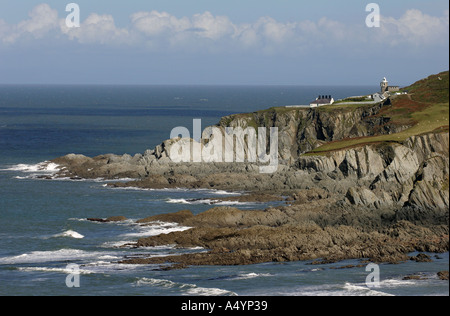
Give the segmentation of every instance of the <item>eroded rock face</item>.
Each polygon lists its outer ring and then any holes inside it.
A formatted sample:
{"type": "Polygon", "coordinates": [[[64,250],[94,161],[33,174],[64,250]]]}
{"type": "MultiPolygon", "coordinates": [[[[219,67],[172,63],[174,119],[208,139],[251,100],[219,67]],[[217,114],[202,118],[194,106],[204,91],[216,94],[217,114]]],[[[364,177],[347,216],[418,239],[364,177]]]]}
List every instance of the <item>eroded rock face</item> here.
{"type": "Polygon", "coordinates": [[[390,123],[390,119],[376,116],[386,104],[380,103],[378,104],[349,110],[343,109],[340,111],[317,111],[314,109],[289,109],[281,110],[272,109],[246,114],[238,114],[225,117],[221,119],[219,126],[224,127],[240,127],[244,128],[250,126],[278,127],[279,132],[279,146],[280,160],[285,161],[287,163],[292,163],[302,154],[318,147],[325,142],[340,140],[346,138],[369,136],[395,133],[410,127],[408,126],[397,126],[390,123]]]}
{"type": "Polygon", "coordinates": [[[344,138],[394,132],[387,121],[370,116],[381,109],[374,107],[336,115],[307,111],[265,112],[224,118],[218,126],[255,126],[279,127],[279,164],[276,172],[262,175],[256,163],[198,162],[173,162],[173,155],[180,153],[178,145],[192,144],[192,140],[186,139],[167,140],[152,150],[134,156],[106,154],[93,158],[72,154],[52,160],[61,168],[57,176],[76,178],[103,178],[108,179],[133,178],[133,181],[112,183],[115,187],[166,188],[204,188],[246,192],[251,194],[227,198],[242,201],[262,201],[285,200],[286,206],[263,210],[243,211],[235,208],[217,207],[197,215],[188,210],[172,214],[163,214],[142,219],[137,223],[143,225],[156,221],[175,222],[192,229],[138,240],[135,247],[175,244],[181,247],[202,247],[210,251],[167,258],[138,258],[123,263],[155,263],[172,262],[184,265],[211,264],[248,264],[272,261],[285,261],[322,259],[329,262],[352,258],[369,258],[374,261],[395,262],[408,259],[407,254],[412,251],[435,252],[448,251],[449,185],[449,132],[439,132],[411,137],[401,143],[396,142],[375,144],[340,150],[316,156],[300,155],[305,151],[315,148],[323,142],[344,138]]]}
{"type": "MultiPolygon", "coordinates": [[[[315,187],[324,189],[328,192],[341,194],[343,200],[350,204],[373,208],[414,206],[430,209],[449,209],[449,158],[448,151],[449,133],[434,133],[407,139],[403,144],[395,143],[372,145],[342,150],[319,156],[301,156],[293,165],[279,165],[276,174],[260,174],[257,166],[250,163],[173,163],[167,155],[158,151],[159,159],[155,156],[155,151],[147,152],[143,155],[104,155],[92,158],[71,154],[51,161],[64,168],[59,172],[60,176],[70,177],[115,179],[116,178],[136,178],[136,181],[112,184],[116,186],[132,186],[150,188],[167,188],[174,187],[197,188],[207,188],[279,193],[288,190],[308,189],[315,187]]],[[[163,146],[167,151],[174,142],[168,143],[163,146]]]]}
{"type": "MultiPolygon", "coordinates": [[[[328,205],[334,201],[330,196],[325,203],[322,199],[308,201],[289,207],[270,208],[266,210],[244,211],[230,207],[216,207],[197,215],[184,211],[166,215],[181,225],[192,227],[188,230],[139,239],[136,243],[135,247],[151,247],[172,244],[182,247],[201,247],[209,250],[206,252],[158,258],[142,258],[121,261],[124,263],[134,264],[159,263],[171,263],[180,264],[182,268],[188,265],[242,265],[266,262],[276,262],[320,259],[325,262],[332,262],[348,259],[367,259],[377,262],[396,262],[408,260],[408,253],[415,250],[439,252],[448,251],[448,226],[443,225],[417,226],[410,222],[402,220],[395,222],[395,212],[384,212],[359,214],[360,218],[349,213],[359,213],[357,209],[339,208],[332,204],[333,209],[328,205]],[[348,218],[342,221],[337,217],[348,218]]],[[[158,216],[146,219],[145,222],[162,218],[158,216]]],[[[426,260],[425,256],[419,256],[413,260],[426,260]]]]}
{"type": "Polygon", "coordinates": [[[373,207],[388,207],[417,206],[430,209],[448,209],[449,205],[448,189],[449,169],[449,158],[448,151],[449,133],[434,133],[410,138],[402,144],[397,143],[378,145],[369,145],[362,147],[334,152],[324,156],[301,157],[297,162],[298,169],[306,170],[310,173],[325,174],[332,178],[336,178],[336,185],[342,185],[342,180],[352,180],[354,186],[348,188],[345,194],[350,204],[373,207]]]}

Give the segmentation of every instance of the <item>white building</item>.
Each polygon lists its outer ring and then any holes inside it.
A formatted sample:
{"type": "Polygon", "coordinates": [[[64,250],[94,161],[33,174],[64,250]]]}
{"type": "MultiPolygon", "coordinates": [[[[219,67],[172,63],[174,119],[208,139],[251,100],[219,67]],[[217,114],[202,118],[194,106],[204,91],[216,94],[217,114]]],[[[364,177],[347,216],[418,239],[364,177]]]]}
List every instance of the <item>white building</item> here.
{"type": "Polygon", "coordinates": [[[324,95],[320,96],[310,103],[310,107],[317,107],[327,105],[331,105],[335,102],[334,97],[333,99],[331,95],[324,95]]]}
{"type": "Polygon", "coordinates": [[[380,102],[385,100],[385,96],[383,94],[376,92],[378,93],[374,93],[372,96],[373,101],[376,102],[380,102]]]}
{"type": "Polygon", "coordinates": [[[384,94],[386,92],[395,92],[400,90],[399,86],[389,86],[389,84],[385,76],[382,81],[380,83],[381,90],[381,94],[384,94]]]}

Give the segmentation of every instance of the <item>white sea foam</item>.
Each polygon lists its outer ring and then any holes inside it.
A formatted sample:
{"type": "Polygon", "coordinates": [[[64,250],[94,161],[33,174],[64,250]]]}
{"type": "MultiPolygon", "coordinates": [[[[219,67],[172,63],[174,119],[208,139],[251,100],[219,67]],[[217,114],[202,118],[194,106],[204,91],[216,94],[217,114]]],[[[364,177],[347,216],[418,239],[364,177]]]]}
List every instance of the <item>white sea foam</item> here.
{"type": "Polygon", "coordinates": [[[112,179],[96,178],[97,179],[93,179],[93,181],[98,182],[125,182],[136,181],[136,179],[134,178],[122,178],[112,179]]]}
{"type": "Polygon", "coordinates": [[[84,222],[88,222],[88,219],[86,218],[68,218],[68,220],[73,221],[84,222]]]}
{"type": "Polygon", "coordinates": [[[84,236],[75,231],[71,230],[67,230],[62,233],[53,235],[52,237],[68,237],[77,239],[81,239],[85,237],[84,236]]]}
{"type": "Polygon", "coordinates": [[[274,275],[267,273],[242,273],[237,276],[231,279],[233,280],[237,280],[250,279],[262,277],[270,277],[274,275]]]}
{"type": "Polygon", "coordinates": [[[281,291],[277,293],[271,292],[271,295],[292,296],[393,296],[393,295],[382,291],[382,288],[376,288],[372,289],[368,287],[363,283],[359,284],[354,284],[348,282],[344,284],[326,284],[318,285],[302,286],[298,288],[291,290],[285,291],[281,291]]]}
{"type": "Polygon", "coordinates": [[[169,198],[168,200],[167,198],[167,203],[176,204],[193,204],[193,203],[188,201],[185,199],[175,199],[169,198]]]}
{"type": "Polygon", "coordinates": [[[343,288],[344,290],[343,295],[350,296],[395,296],[381,291],[372,289],[364,285],[353,284],[351,283],[346,283],[343,288]]]}
{"type": "Polygon", "coordinates": [[[210,288],[198,287],[196,286],[191,288],[187,289],[186,293],[183,293],[183,295],[192,296],[238,296],[237,293],[230,291],[222,289],[216,288],[210,288]]]}
{"type": "Polygon", "coordinates": [[[18,171],[30,173],[34,172],[51,173],[51,174],[59,171],[60,167],[56,164],[48,161],[46,161],[36,164],[18,164],[2,170],[11,171],[18,171]]]}
{"type": "Polygon", "coordinates": [[[200,287],[194,284],[180,283],[169,280],[164,279],[144,278],[141,278],[134,283],[135,286],[148,286],[169,289],[177,289],[182,291],[182,295],[197,296],[237,296],[237,294],[231,291],[226,290],[217,288],[210,288],[200,287]]]}
{"type": "Polygon", "coordinates": [[[105,254],[100,252],[89,252],[81,250],[75,249],[61,249],[54,251],[36,251],[22,254],[17,256],[13,256],[0,258],[0,264],[12,264],[33,263],[52,262],[84,259],[95,258],[105,254]]]}
{"type": "Polygon", "coordinates": [[[10,166],[4,169],[0,169],[0,171],[17,171],[29,174],[26,176],[15,176],[14,179],[34,179],[38,178],[42,176],[49,176],[52,180],[65,181],[81,181],[102,183],[103,182],[128,182],[136,180],[132,178],[124,178],[110,179],[100,178],[88,179],[82,178],[60,177],[56,177],[56,173],[62,170],[66,169],[66,167],[62,167],[59,165],[49,161],[46,161],[35,164],[19,164],[10,166]]]}
{"type": "Polygon", "coordinates": [[[134,232],[128,233],[121,235],[123,237],[130,237],[137,238],[155,236],[163,234],[167,234],[173,232],[180,231],[184,231],[189,229],[192,227],[182,226],[178,225],[180,224],[174,223],[155,221],[157,222],[152,222],[147,224],[149,225],[136,226],[134,232]]]}
{"type": "MultiPolygon", "coordinates": [[[[103,184],[102,186],[109,189],[118,190],[135,191],[154,191],[154,189],[145,188],[133,187],[112,187],[107,184],[103,184]]],[[[117,182],[116,180],[115,182],[117,182]]]]}
{"type": "Polygon", "coordinates": [[[224,206],[233,205],[254,205],[258,203],[232,201],[224,201],[217,199],[191,199],[177,198],[179,199],[168,198],[165,202],[172,204],[182,204],[197,205],[201,204],[210,205],[224,206]]]}
{"type": "Polygon", "coordinates": [[[407,280],[391,279],[387,279],[389,280],[384,280],[380,282],[380,287],[385,288],[394,288],[406,286],[416,286],[417,284],[420,280],[407,280]]]}
{"type": "Polygon", "coordinates": [[[60,170],[60,166],[54,163],[47,161],[36,164],[19,164],[11,166],[5,169],[0,169],[2,171],[15,171],[22,172],[28,175],[22,175],[13,177],[16,179],[22,180],[27,179],[36,179],[44,176],[46,177],[54,178],[55,174],[60,170]]]}
{"type": "MultiPolygon", "coordinates": [[[[144,191],[167,192],[171,192],[175,193],[180,192],[194,192],[218,195],[239,196],[243,194],[239,192],[232,192],[223,190],[205,189],[201,189],[179,188],[164,188],[160,189],[150,188],[145,188],[129,186],[125,187],[110,187],[106,184],[102,186],[106,187],[119,190],[131,190],[144,191]]],[[[126,178],[121,179],[111,180],[102,179],[102,182],[107,182],[130,181],[134,181],[137,179],[126,178]]]]}
{"type": "MultiPolygon", "coordinates": [[[[122,264],[114,262],[108,260],[117,260],[122,258],[115,256],[104,255],[98,258],[99,260],[79,265],[79,270],[77,271],[81,274],[106,273],[119,272],[127,272],[131,270],[135,270],[140,268],[147,269],[148,267],[144,265],[122,264]]],[[[67,268],[67,265],[59,267],[22,267],[16,268],[20,271],[29,272],[50,272],[63,273],[68,274],[73,273],[73,270],[67,268]]]]}
{"type": "MultiPolygon", "coordinates": [[[[59,268],[55,267],[19,267],[18,269],[19,271],[32,272],[53,272],[69,274],[74,272],[72,269],[68,269],[64,267],[59,268]]],[[[80,274],[90,274],[94,272],[86,269],[79,269],[78,272],[80,274]]]]}
{"type": "Polygon", "coordinates": [[[232,192],[221,190],[210,190],[212,194],[221,195],[227,195],[238,196],[242,195],[242,193],[236,192],[232,192]]]}

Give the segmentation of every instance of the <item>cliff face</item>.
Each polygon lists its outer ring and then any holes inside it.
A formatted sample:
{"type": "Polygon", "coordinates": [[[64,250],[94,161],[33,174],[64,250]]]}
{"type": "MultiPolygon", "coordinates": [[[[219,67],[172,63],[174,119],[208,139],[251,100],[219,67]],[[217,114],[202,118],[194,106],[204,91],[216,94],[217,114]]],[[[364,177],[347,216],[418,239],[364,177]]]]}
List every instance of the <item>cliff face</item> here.
{"type": "MultiPolygon", "coordinates": [[[[142,219],[141,223],[163,220],[180,223],[193,229],[140,239],[134,246],[141,247],[176,244],[182,247],[203,247],[212,251],[175,256],[125,260],[121,263],[160,263],[175,262],[182,265],[213,264],[250,264],[272,261],[308,260],[322,258],[324,262],[354,258],[368,258],[377,262],[396,262],[409,259],[407,254],[414,251],[441,252],[448,251],[449,187],[449,139],[448,118],[448,71],[445,77],[440,73],[410,87],[414,93],[395,100],[391,103],[355,107],[337,106],[317,108],[277,108],[246,114],[238,114],[222,118],[219,124],[206,130],[201,145],[188,138],[166,140],[154,149],[134,156],[109,154],[91,158],[72,154],[50,161],[59,165],[58,177],[85,178],[134,178],[134,181],[110,183],[116,187],[165,188],[202,188],[235,191],[252,191],[238,197],[239,201],[283,201],[287,203],[262,210],[242,210],[226,207],[218,207],[197,215],[186,211],[142,219]],[[200,162],[177,162],[175,158],[191,158],[201,150],[218,149],[230,145],[238,147],[225,127],[254,128],[257,133],[263,133],[258,127],[266,127],[266,152],[272,153],[270,127],[278,127],[278,149],[277,170],[273,173],[261,173],[258,163],[246,161],[229,163],[220,159],[200,162]],[[178,150],[186,145],[194,148],[194,143],[196,150],[178,150]],[[430,103],[428,95],[433,95],[436,102],[430,103]],[[304,154],[326,143],[323,148],[304,154]]],[[[235,135],[239,146],[252,141],[252,136],[235,135]]],[[[240,157],[252,157],[251,149],[247,149],[240,157]]],[[[258,152],[258,158],[265,156],[258,152]]]]}
{"type": "Polygon", "coordinates": [[[359,147],[334,151],[326,154],[313,156],[303,155],[298,157],[292,165],[279,164],[277,173],[269,174],[260,174],[256,165],[248,163],[173,163],[165,153],[173,142],[167,142],[157,150],[147,151],[144,155],[128,156],[105,155],[92,158],[79,155],[68,155],[52,161],[63,167],[59,175],[65,177],[97,178],[101,177],[110,179],[128,177],[140,180],[118,185],[155,188],[176,187],[201,188],[211,188],[229,190],[262,191],[278,192],[318,188],[337,196],[342,203],[350,205],[378,209],[386,208],[395,209],[406,207],[429,209],[449,210],[449,132],[443,132],[410,137],[402,143],[387,143],[367,145],[359,147]]]}
{"type": "Polygon", "coordinates": [[[327,182],[334,178],[337,187],[341,190],[347,190],[346,198],[351,204],[367,206],[378,208],[383,207],[392,207],[413,206],[430,209],[449,209],[449,193],[448,189],[449,177],[449,137],[448,133],[432,133],[424,135],[411,137],[401,144],[393,143],[378,145],[368,145],[357,148],[337,151],[321,156],[301,156],[296,163],[296,169],[322,175],[323,181],[327,182]],[[349,186],[343,183],[354,183],[349,186]]]}
{"type": "MultiPolygon", "coordinates": [[[[245,162],[176,162],[173,158],[175,146],[192,145],[193,141],[189,139],[168,139],[152,150],[148,150],[143,154],[118,156],[110,154],[92,158],[72,154],[51,161],[63,167],[57,176],[63,177],[100,178],[135,178],[140,180],[118,185],[158,188],[172,187],[211,188],[228,190],[267,191],[278,192],[318,188],[336,196],[341,204],[378,209],[386,208],[393,209],[405,208],[449,211],[449,131],[426,133],[408,137],[402,142],[382,141],[363,144],[349,148],[336,149],[317,155],[303,155],[307,152],[325,143],[353,138],[398,133],[412,126],[413,121],[395,121],[385,112],[386,108],[392,108],[389,103],[356,107],[325,107],[317,109],[294,108],[277,108],[246,114],[238,114],[222,118],[217,126],[220,134],[217,139],[223,138],[225,127],[255,127],[265,127],[268,134],[270,127],[278,127],[278,171],[271,174],[262,174],[257,163],[245,162]]],[[[203,150],[214,144],[214,140],[209,138],[209,143],[198,144],[203,150]]],[[[182,153],[188,158],[194,153],[187,150],[182,153]]],[[[266,134],[266,148],[269,148],[270,135],[266,134]]]]}
{"type": "Polygon", "coordinates": [[[292,163],[302,154],[318,147],[327,142],[350,138],[397,133],[411,126],[407,125],[400,126],[392,123],[390,118],[378,115],[382,108],[390,104],[389,100],[383,103],[355,108],[343,108],[339,110],[330,110],[326,108],[298,108],[272,109],[246,114],[239,114],[225,117],[220,120],[219,127],[255,127],[277,127],[279,136],[279,158],[288,163],[292,163]]]}

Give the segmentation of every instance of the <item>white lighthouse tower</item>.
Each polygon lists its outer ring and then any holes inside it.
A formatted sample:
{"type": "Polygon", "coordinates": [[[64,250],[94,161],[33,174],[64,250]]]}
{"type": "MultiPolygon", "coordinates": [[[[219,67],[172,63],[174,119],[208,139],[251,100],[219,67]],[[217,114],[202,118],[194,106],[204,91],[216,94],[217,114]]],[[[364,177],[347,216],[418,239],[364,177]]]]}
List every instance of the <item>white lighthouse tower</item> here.
{"type": "Polygon", "coordinates": [[[380,84],[381,90],[381,94],[385,93],[388,89],[388,82],[386,78],[387,77],[384,77],[380,84]]]}

